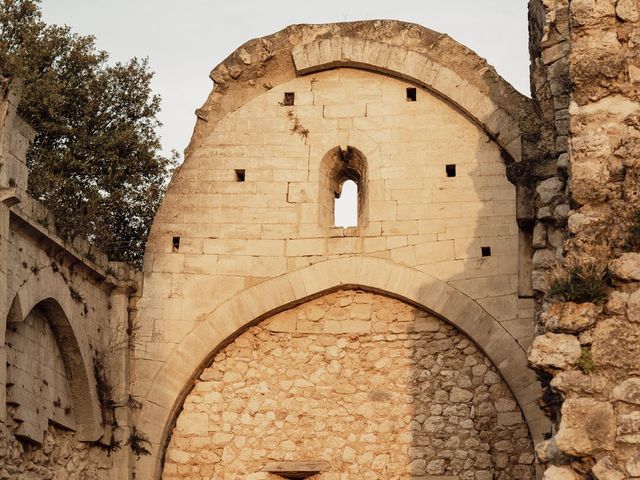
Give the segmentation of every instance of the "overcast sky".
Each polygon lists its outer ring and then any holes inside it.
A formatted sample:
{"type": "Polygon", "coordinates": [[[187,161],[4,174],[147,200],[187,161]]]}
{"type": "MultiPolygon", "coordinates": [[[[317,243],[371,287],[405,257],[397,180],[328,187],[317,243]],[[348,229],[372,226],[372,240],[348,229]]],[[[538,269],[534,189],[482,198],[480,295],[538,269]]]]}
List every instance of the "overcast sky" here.
{"type": "Polygon", "coordinates": [[[410,21],[447,34],[469,47],[488,60],[506,80],[523,93],[529,95],[527,12],[527,0],[324,0],[317,2],[282,0],[234,0],[228,1],[202,0],[42,0],[44,19],[49,23],[66,24],[79,34],[95,34],[98,47],[109,52],[113,61],[124,61],[134,56],[149,58],[151,68],[156,72],[152,88],[162,96],[162,110],[160,118],[164,125],[161,132],[164,151],[175,149],[181,153],[188,143],[195,121],[194,110],[203,104],[213,84],[208,76],[211,69],[249,39],[269,35],[293,23],[322,23],[384,18],[410,21]]]}

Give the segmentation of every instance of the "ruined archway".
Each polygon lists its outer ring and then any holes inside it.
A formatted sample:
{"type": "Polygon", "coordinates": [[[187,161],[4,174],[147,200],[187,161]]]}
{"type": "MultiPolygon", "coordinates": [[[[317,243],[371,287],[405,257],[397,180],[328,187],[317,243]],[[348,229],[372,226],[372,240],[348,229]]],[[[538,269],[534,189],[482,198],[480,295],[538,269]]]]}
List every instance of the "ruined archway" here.
{"type": "Polygon", "coordinates": [[[34,275],[19,289],[14,298],[7,319],[7,326],[24,321],[36,309],[44,313],[58,345],[67,371],[75,415],[76,438],[81,441],[96,441],[103,435],[102,416],[97,396],[93,368],[93,363],[88,339],[83,329],[77,326],[78,320],[75,314],[79,308],[72,298],[68,286],[61,278],[49,269],[44,269],[34,275]]]}
{"type": "Polygon", "coordinates": [[[283,469],[307,468],[351,478],[403,478],[427,475],[461,478],[534,479],[533,445],[516,401],[488,359],[462,334],[452,326],[422,310],[400,300],[361,290],[342,289],[322,295],[275,315],[251,327],[222,349],[197,379],[179,415],[167,450],[163,478],[242,476],[283,469]]]}
{"type": "Polygon", "coordinates": [[[138,317],[150,335],[134,354],[134,394],[144,399],[136,424],[153,442],[152,456],[139,459],[135,468],[143,475],[159,477],[166,445],[185,399],[198,376],[220,349],[264,318],[330,291],[352,287],[393,297],[427,311],[461,330],[487,355],[516,398],[535,442],[547,432],[547,423],[534,402],[540,386],[527,367],[525,351],[533,335],[532,309],[518,297],[516,192],[507,168],[521,161],[521,141],[536,131],[538,119],[529,100],[517,93],[480,58],[446,36],[414,25],[387,21],[318,26],[292,26],[279,33],[245,44],[212,72],[216,87],[201,110],[184,163],[173,179],[152,228],[145,259],[144,293],[137,303],[138,317]],[[321,163],[327,152],[348,151],[355,147],[366,159],[367,223],[360,229],[332,229],[319,213],[323,178],[321,163]]]}
{"type": "Polygon", "coordinates": [[[541,440],[548,427],[548,422],[535,403],[540,388],[532,371],[528,369],[525,352],[500,324],[475,302],[455,289],[419,271],[374,258],[352,257],[323,262],[273,279],[246,290],[223,304],[185,338],[156,377],[146,405],[141,413],[140,426],[149,433],[153,448],[152,456],[141,459],[141,463],[154,462],[146,467],[154,469],[156,478],[160,476],[165,447],[183,403],[195,381],[217,352],[249,327],[278,312],[333,290],[348,288],[358,288],[373,292],[379,292],[417,306],[450,323],[469,337],[489,358],[513,393],[525,418],[534,441],[541,440]]]}

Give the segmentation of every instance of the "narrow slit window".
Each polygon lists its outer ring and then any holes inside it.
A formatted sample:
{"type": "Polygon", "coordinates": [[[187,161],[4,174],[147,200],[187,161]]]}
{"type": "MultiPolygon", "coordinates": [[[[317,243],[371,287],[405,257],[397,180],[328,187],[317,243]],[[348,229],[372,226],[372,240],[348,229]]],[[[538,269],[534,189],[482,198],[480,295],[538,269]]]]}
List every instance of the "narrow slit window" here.
{"type": "Polygon", "coordinates": [[[491,247],[487,246],[483,246],[485,247],[481,247],[482,258],[483,257],[490,257],[491,255],[491,247]]]}
{"type": "Polygon", "coordinates": [[[334,203],[334,225],[338,227],[354,227],[358,225],[358,187],[356,183],[350,179],[344,182],[340,195],[336,195],[334,203]]]}
{"type": "Polygon", "coordinates": [[[172,242],[172,248],[173,252],[178,252],[180,247],[180,237],[173,237],[172,242]]]}
{"type": "Polygon", "coordinates": [[[417,89],[414,87],[410,87],[406,89],[406,100],[411,102],[415,102],[417,99],[417,89]]]}
{"type": "Polygon", "coordinates": [[[447,177],[456,177],[456,165],[454,164],[447,164],[445,168],[447,177]]]}
{"type": "Polygon", "coordinates": [[[236,180],[238,182],[244,182],[245,180],[245,170],[243,169],[237,169],[235,170],[236,180]]]}
{"type": "Polygon", "coordinates": [[[283,103],[282,101],[283,106],[294,106],[295,102],[295,93],[293,92],[285,92],[284,94],[283,103]]]}

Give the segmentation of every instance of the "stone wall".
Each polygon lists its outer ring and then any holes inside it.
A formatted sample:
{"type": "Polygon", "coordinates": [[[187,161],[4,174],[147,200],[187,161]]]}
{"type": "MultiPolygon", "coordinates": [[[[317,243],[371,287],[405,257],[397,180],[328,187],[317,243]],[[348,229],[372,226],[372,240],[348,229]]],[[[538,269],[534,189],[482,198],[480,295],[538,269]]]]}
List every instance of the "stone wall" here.
{"type": "MultiPolygon", "coordinates": [[[[534,283],[541,296],[538,327],[541,335],[534,342],[530,359],[549,384],[544,402],[550,415],[556,422],[555,435],[537,449],[540,460],[548,463],[546,479],[613,479],[640,478],[640,402],[637,397],[640,374],[637,362],[640,340],[635,298],[640,278],[638,231],[639,223],[637,145],[640,134],[637,120],[640,109],[637,86],[638,30],[639,13],[637,1],[629,0],[575,0],[571,2],[557,1],[531,2],[532,31],[541,31],[538,53],[533,49],[533,77],[539,86],[547,84],[557,105],[555,118],[558,171],[537,187],[547,200],[538,205],[538,217],[543,225],[534,234],[538,260],[534,283]],[[569,222],[553,225],[548,215],[556,205],[561,205],[569,222]]],[[[540,105],[549,105],[549,98],[542,87],[533,90],[540,105]]]]}
{"type": "Polygon", "coordinates": [[[108,455],[107,450],[118,446],[127,447],[130,440],[128,372],[129,297],[136,288],[135,272],[124,265],[109,262],[106,256],[82,239],[64,240],[58,236],[50,213],[27,193],[28,174],[26,156],[35,132],[17,115],[21,83],[9,77],[2,77],[0,97],[0,476],[6,478],[107,478],[124,473],[123,478],[129,477],[131,451],[128,447],[108,455]]]}
{"type": "Polygon", "coordinates": [[[490,362],[462,333],[426,312],[394,299],[354,289],[329,294],[278,314],[243,333],[220,352],[202,374],[184,404],[168,448],[163,479],[281,478],[260,472],[270,461],[323,460],[331,466],[316,479],[406,478],[478,480],[534,479],[533,448],[527,426],[511,393],[490,362]]]}
{"type": "MultiPolygon", "coordinates": [[[[403,22],[381,21],[346,24],[293,26],[271,36],[246,43],[212,72],[215,88],[198,115],[198,122],[183,165],[175,174],[153,226],[145,258],[144,289],[137,306],[142,335],[134,353],[134,394],[144,399],[145,409],[136,417],[153,442],[153,457],[138,462],[139,471],[159,476],[166,440],[199,366],[225,341],[252,320],[244,317],[249,310],[260,316],[286,306],[288,297],[304,298],[288,283],[297,271],[307,278],[313,267],[341,259],[378,259],[404,269],[398,284],[413,292],[435,281],[441,294],[435,310],[460,293],[478,315],[488,315],[475,341],[493,350],[486,355],[500,358],[496,366],[508,378],[538,437],[547,429],[532,403],[538,387],[526,364],[524,352],[533,339],[533,303],[530,290],[519,296],[521,264],[529,261],[518,224],[515,179],[520,178],[526,162],[524,144],[533,142],[540,122],[529,100],[515,92],[486,62],[447,36],[403,22]],[[334,194],[350,175],[360,183],[360,219],[357,228],[335,228],[330,220],[334,194]],[[272,300],[253,299],[252,290],[261,286],[283,302],[260,310],[272,300]],[[215,313],[229,307],[230,302],[242,310],[227,316],[215,313]],[[408,285],[416,277],[426,285],[408,285]]],[[[373,282],[364,275],[354,277],[353,285],[366,286],[373,282]]]]}
{"type": "Polygon", "coordinates": [[[76,424],[75,413],[73,409],[73,397],[67,378],[67,371],[63,357],[45,312],[36,306],[23,322],[13,323],[8,326],[6,337],[7,357],[7,404],[12,407],[7,419],[15,434],[26,440],[40,440],[48,428],[49,421],[61,426],[75,430],[76,424]]]}
{"type": "Polygon", "coordinates": [[[89,446],[76,440],[73,432],[52,425],[48,426],[41,445],[22,443],[15,438],[10,430],[0,423],[0,479],[5,480],[59,479],[78,480],[109,480],[113,478],[113,457],[104,449],[98,446],[89,446]]]}

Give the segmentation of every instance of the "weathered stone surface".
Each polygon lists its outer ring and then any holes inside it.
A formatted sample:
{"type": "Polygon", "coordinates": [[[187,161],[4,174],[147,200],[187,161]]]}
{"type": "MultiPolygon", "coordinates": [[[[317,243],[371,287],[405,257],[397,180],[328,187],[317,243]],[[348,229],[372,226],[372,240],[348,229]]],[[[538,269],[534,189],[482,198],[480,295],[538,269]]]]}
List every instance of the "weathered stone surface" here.
{"type": "Polygon", "coordinates": [[[566,369],[574,365],[581,355],[581,347],[577,338],[571,335],[549,333],[535,338],[529,354],[529,362],[534,365],[547,369],[557,370],[566,369]]]}
{"type": "Polygon", "coordinates": [[[534,480],[533,448],[524,419],[510,391],[490,363],[469,340],[446,323],[401,301],[361,291],[347,290],[329,294],[280,313],[249,329],[218,354],[188,397],[171,438],[164,469],[166,478],[198,479],[201,471],[209,471],[208,478],[244,476],[274,461],[312,459],[328,461],[332,472],[347,472],[351,478],[465,478],[476,479],[511,478],[534,480]],[[359,318],[371,327],[356,333],[327,331],[323,326],[335,318],[350,318],[368,311],[368,318],[359,318]],[[317,324],[317,330],[274,331],[272,324],[281,325],[281,317],[317,324]],[[221,381],[231,372],[241,372],[231,384],[221,381]]]}
{"type": "Polygon", "coordinates": [[[545,470],[542,480],[579,480],[578,476],[573,469],[567,466],[563,467],[551,466],[545,470]]]}
{"type": "Polygon", "coordinates": [[[556,266],[556,254],[555,250],[549,249],[544,249],[540,250],[535,250],[533,257],[533,267],[536,269],[550,269],[556,266]]]}
{"type": "Polygon", "coordinates": [[[631,458],[626,461],[625,466],[626,472],[633,477],[640,477],[640,458],[631,458]]]}
{"type": "Polygon", "coordinates": [[[42,446],[18,442],[4,423],[0,423],[0,476],[3,480],[52,479],[87,480],[113,480],[113,456],[106,450],[94,445],[78,442],[74,437],[74,433],[50,425],[45,433],[42,446]]]}
{"type": "Polygon", "coordinates": [[[640,253],[629,252],[631,253],[625,253],[610,263],[609,268],[612,274],[617,278],[624,281],[640,281],[640,253]]]}
{"type": "Polygon", "coordinates": [[[586,393],[599,396],[608,395],[611,389],[611,385],[608,379],[604,376],[592,373],[585,373],[578,369],[561,372],[552,379],[551,385],[560,392],[567,393],[584,394],[586,393]]]}
{"type": "Polygon", "coordinates": [[[638,6],[636,0],[618,0],[616,6],[616,15],[621,19],[625,21],[636,22],[640,17],[638,10],[638,6]]]}
{"type": "Polygon", "coordinates": [[[562,195],[562,191],[564,186],[564,182],[558,177],[554,176],[547,179],[539,183],[536,189],[538,195],[542,204],[548,204],[562,195]]]}
{"type": "Polygon", "coordinates": [[[581,303],[566,302],[553,305],[541,315],[541,319],[552,332],[573,333],[578,333],[594,325],[598,316],[602,311],[602,306],[591,303],[581,303]]]}
{"type": "Polygon", "coordinates": [[[593,469],[593,472],[598,480],[625,480],[625,474],[620,470],[616,467],[614,459],[613,461],[610,457],[604,457],[597,462],[593,469]]]}
{"type": "Polygon", "coordinates": [[[605,308],[606,313],[617,315],[624,315],[626,311],[627,305],[628,300],[630,295],[624,292],[614,291],[609,296],[609,298],[605,308]]]}
{"type": "Polygon", "coordinates": [[[633,322],[640,322],[640,289],[632,293],[628,298],[626,306],[627,307],[626,311],[628,319],[633,322]]]}
{"type": "Polygon", "coordinates": [[[626,379],[615,387],[612,393],[613,398],[616,400],[628,403],[640,405],[640,377],[626,379]]]}
{"type": "Polygon", "coordinates": [[[640,411],[635,411],[628,414],[618,415],[617,440],[622,443],[633,444],[640,444],[640,411]]]}
{"type": "Polygon", "coordinates": [[[640,357],[640,323],[632,323],[619,318],[609,318],[598,322],[594,331],[592,345],[592,356],[596,365],[609,366],[623,369],[627,374],[640,373],[640,364],[637,362],[640,357]]]}
{"type": "Polygon", "coordinates": [[[564,401],[562,409],[562,418],[559,429],[555,437],[557,446],[564,453],[571,456],[581,456],[590,455],[603,450],[613,450],[616,436],[616,420],[613,407],[610,403],[593,400],[589,398],[570,398],[564,401]]]}
{"type": "Polygon", "coordinates": [[[540,442],[536,445],[536,455],[539,460],[544,463],[564,463],[566,456],[557,448],[555,437],[552,437],[551,439],[540,442]]]}

